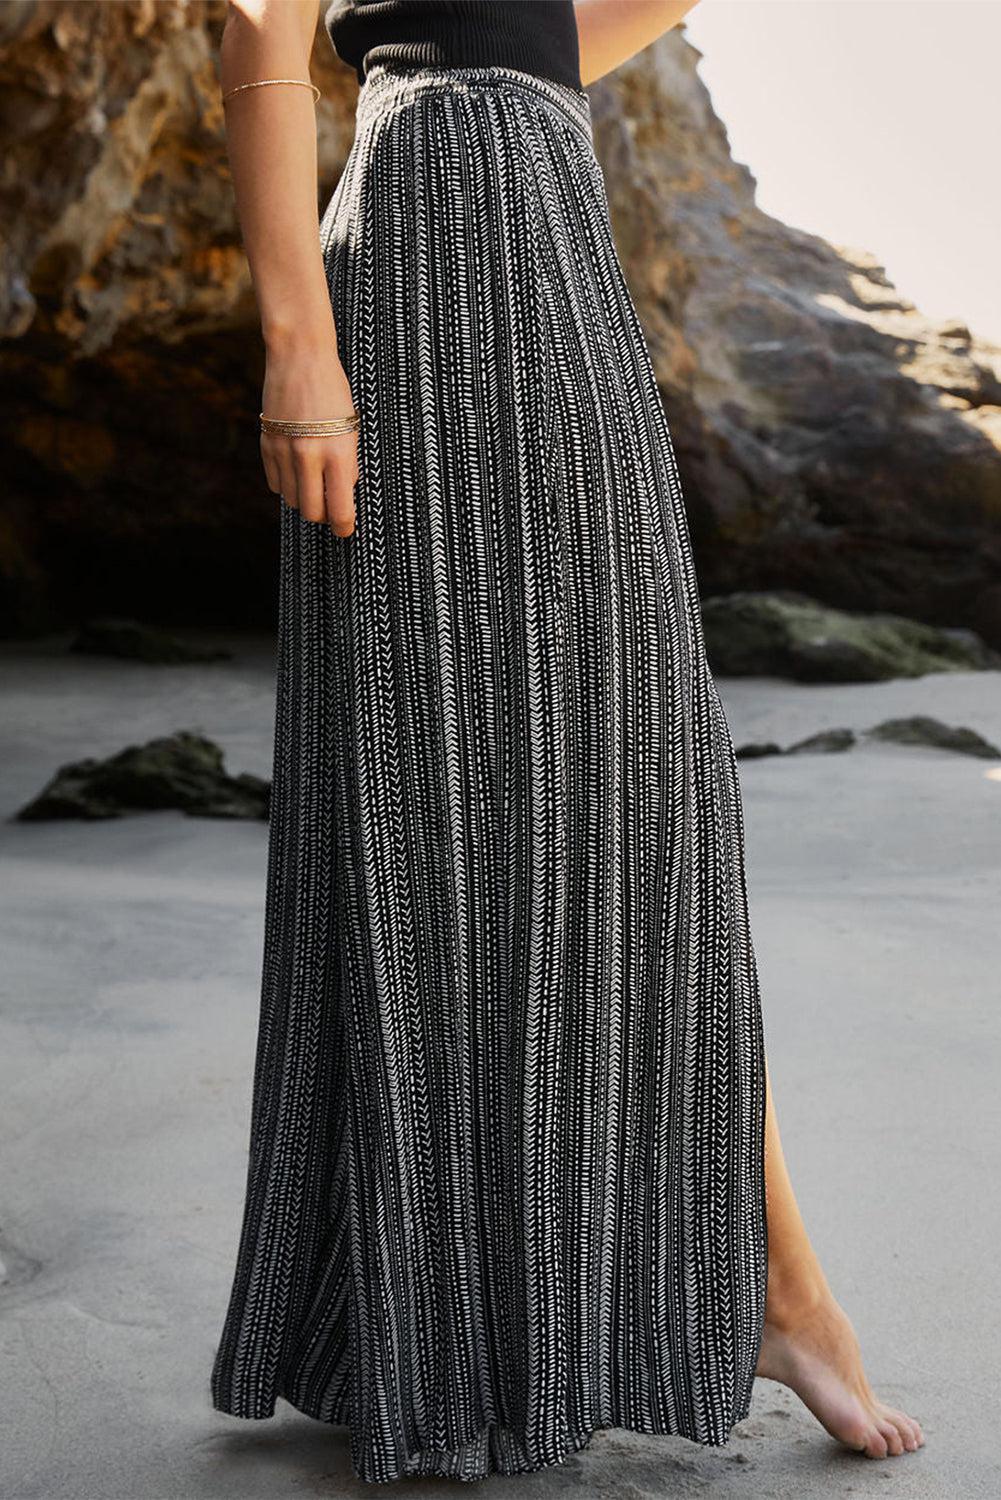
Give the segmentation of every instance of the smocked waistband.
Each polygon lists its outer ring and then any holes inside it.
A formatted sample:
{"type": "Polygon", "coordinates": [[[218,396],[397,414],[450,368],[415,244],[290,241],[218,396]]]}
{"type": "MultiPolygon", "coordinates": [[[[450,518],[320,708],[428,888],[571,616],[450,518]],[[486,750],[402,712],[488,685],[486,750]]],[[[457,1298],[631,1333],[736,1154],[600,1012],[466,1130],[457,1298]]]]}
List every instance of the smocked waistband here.
{"type": "Polygon", "coordinates": [[[548,78],[501,65],[463,65],[459,66],[413,65],[377,63],[367,73],[359,91],[356,108],[356,121],[359,126],[392,106],[428,89],[446,89],[463,92],[488,91],[513,92],[554,109],[593,146],[590,100],[586,92],[548,78]]]}

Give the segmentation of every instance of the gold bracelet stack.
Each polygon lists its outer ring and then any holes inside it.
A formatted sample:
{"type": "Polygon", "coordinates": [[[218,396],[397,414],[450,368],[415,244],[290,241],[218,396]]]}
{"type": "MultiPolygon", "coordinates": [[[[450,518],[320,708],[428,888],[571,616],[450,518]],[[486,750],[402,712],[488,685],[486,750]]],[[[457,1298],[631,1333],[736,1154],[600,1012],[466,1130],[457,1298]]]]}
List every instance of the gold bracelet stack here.
{"type": "Polygon", "coordinates": [[[312,90],[314,94],[314,102],[318,102],[321,96],[319,88],[309,80],[274,78],[245,83],[226,91],[222,96],[223,103],[239,92],[271,84],[291,84],[306,87],[312,90]]]}
{"type": "Polygon", "coordinates": [[[312,421],[298,421],[269,418],[262,411],[259,415],[260,428],[262,432],[301,437],[323,437],[337,435],[358,429],[360,422],[360,412],[356,410],[350,416],[312,421]]]}

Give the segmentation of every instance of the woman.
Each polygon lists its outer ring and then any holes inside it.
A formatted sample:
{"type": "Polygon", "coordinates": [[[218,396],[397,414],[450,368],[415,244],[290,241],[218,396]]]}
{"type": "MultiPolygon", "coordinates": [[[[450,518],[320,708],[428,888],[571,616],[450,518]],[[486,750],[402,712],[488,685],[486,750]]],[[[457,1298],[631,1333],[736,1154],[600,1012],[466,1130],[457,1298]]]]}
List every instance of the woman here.
{"type": "Polygon", "coordinates": [[[468,1480],[554,1465],[609,1425],[721,1445],[748,1411],[755,1373],[788,1383],[838,1440],[875,1458],[921,1445],[920,1425],[872,1395],[854,1334],[811,1250],[786,1173],[766,1077],[760,1001],[744,883],[742,815],[732,743],[704,651],[693,566],[676,466],[647,348],[615,252],[584,88],[677,23],[693,0],[336,0],[324,14],[332,42],[361,80],[355,139],[341,179],[318,225],[313,100],[307,80],[317,1],[232,3],[222,45],[222,82],[236,198],[267,348],[261,447],[269,489],[281,497],[281,616],[264,974],[244,1224],[232,1295],[212,1378],[215,1407],[243,1418],[269,1417],[279,1395],[312,1417],[349,1425],[355,1472],[370,1482],[431,1473],[468,1480]]]}

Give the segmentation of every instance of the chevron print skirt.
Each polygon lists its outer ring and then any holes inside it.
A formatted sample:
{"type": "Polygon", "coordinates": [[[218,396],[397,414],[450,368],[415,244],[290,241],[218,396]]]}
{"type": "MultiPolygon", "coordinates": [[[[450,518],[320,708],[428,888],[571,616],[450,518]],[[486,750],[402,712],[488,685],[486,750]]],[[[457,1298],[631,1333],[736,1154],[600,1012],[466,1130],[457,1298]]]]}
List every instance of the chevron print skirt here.
{"type": "Polygon", "coordinates": [[[354,536],[342,539],[282,503],[278,680],[262,994],[242,1239],[211,1386],[215,1408],[241,1418],[269,1418],[279,1397],[315,1419],[348,1427],[354,1473],[372,1483],[432,1473],[468,1481],[557,1465],[604,1427],[621,1427],[721,1446],[748,1412],[763,1323],[767,1257],[764,1175],[765,1044],[745,885],[742,811],[732,741],[704,651],[695,574],[676,464],[648,349],[616,255],[587,94],[506,66],[381,68],[360,89],[354,145],[320,227],[342,358],[362,417],[354,536]]]}

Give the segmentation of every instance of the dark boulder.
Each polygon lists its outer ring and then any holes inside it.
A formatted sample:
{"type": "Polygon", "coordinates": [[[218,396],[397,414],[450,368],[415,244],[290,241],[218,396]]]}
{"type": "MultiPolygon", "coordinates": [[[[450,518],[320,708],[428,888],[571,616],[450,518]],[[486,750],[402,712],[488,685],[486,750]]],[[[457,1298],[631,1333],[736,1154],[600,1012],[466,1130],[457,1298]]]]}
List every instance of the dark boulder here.
{"type": "Polygon", "coordinates": [[[931,746],[985,759],[1001,759],[1001,750],[971,728],[964,726],[951,726],[930,716],[916,715],[885,720],[864,732],[870,737],[899,744],[931,746]]]}
{"type": "Polygon", "coordinates": [[[267,819],[269,810],[270,783],[246,772],[232,777],[224,771],[223,752],[214,742],[199,734],[183,730],[136,746],[129,746],[105,759],[87,758],[62,765],[41,792],[15,815],[18,821],[36,821],[65,818],[106,819],[133,812],[175,808],[191,815],[225,818],[267,819]]]}
{"type": "Polygon", "coordinates": [[[768,593],[741,592],[704,599],[702,617],[708,655],[713,671],[723,676],[772,675],[807,682],[865,682],[916,676],[939,671],[1001,668],[1001,657],[970,630],[938,627],[891,614],[856,614],[838,610],[791,590],[768,593]]]}
{"type": "Polygon", "coordinates": [[[784,753],[789,754],[818,753],[838,753],[850,749],[856,742],[856,736],[850,728],[836,728],[817,732],[787,747],[784,753]]]}
{"type": "Polygon", "coordinates": [[[87,654],[104,655],[150,663],[173,664],[231,659],[232,652],[184,640],[169,631],[134,620],[105,617],[92,619],[83,623],[68,648],[72,651],[87,654]]]}

